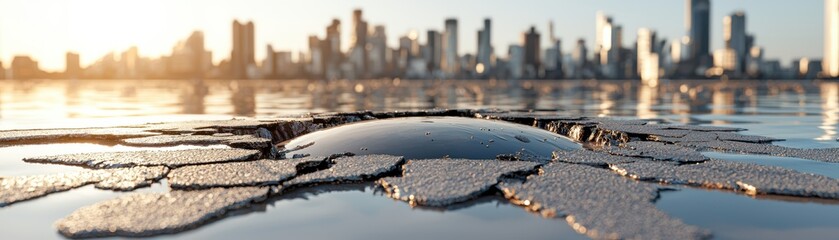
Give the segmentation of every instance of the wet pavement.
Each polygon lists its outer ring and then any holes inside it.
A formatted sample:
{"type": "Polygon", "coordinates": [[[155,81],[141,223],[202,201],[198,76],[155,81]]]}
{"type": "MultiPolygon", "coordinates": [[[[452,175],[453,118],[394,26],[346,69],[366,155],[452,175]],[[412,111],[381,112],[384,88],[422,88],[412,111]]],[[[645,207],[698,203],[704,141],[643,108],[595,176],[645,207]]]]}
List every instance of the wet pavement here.
{"type": "Polygon", "coordinates": [[[705,222],[687,221],[660,208],[660,197],[675,189],[712,189],[718,194],[811,202],[833,206],[839,203],[839,182],[834,175],[825,176],[806,171],[745,161],[728,161],[723,153],[789,157],[828,165],[839,161],[837,148],[808,149],[774,144],[782,139],[742,134],[743,128],[670,124],[659,119],[635,120],[574,116],[559,112],[522,112],[466,109],[395,112],[375,112],[369,111],[291,116],[282,118],[156,123],[106,128],[27,130],[0,131],[0,143],[15,146],[38,144],[123,144],[141,149],[135,151],[85,152],[40,156],[34,153],[23,159],[30,164],[57,164],[71,166],[73,171],[0,177],[0,212],[56,195],[78,191],[89,185],[108,191],[137,191],[75,209],[56,222],[55,228],[61,235],[74,238],[103,237],[170,236],[213,227],[239,215],[252,215],[247,209],[282,202],[297,192],[316,189],[320,195],[343,191],[339,187],[366,184],[385,196],[417,209],[448,212],[472,206],[487,198],[519,206],[521,211],[535,212],[551,224],[565,224],[578,234],[592,238],[649,239],[701,239],[719,236],[705,222]],[[143,192],[142,186],[165,185],[160,192],[143,192]],[[195,148],[160,150],[172,146],[191,146],[195,148]],[[222,145],[226,148],[201,147],[222,145]]]}

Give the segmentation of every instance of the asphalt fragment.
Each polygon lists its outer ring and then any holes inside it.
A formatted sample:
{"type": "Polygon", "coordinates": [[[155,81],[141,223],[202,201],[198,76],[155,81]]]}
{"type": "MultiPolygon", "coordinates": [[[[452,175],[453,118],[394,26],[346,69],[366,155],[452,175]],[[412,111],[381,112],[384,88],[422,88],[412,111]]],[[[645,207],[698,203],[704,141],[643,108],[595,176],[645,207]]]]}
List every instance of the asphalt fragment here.
{"type": "Polygon", "coordinates": [[[40,144],[60,142],[87,141],[106,140],[117,140],[127,138],[134,138],[158,135],[160,133],[146,132],[141,128],[71,128],[67,129],[44,129],[16,130],[0,131],[0,145],[21,144],[35,143],[40,144]]]}
{"type": "Polygon", "coordinates": [[[624,163],[628,163],[643,160],[638,158],[614,155],[602,152],[593,151],[585,149],[579,149],[581,150],[567,151],[555,151],[553,154],[553,161],[566,162],[566,163],[581,164],[600,167],[607,167],[611,164],[624,163]]]}
{"type": "Polygon", "coordinates": [[[151,147],[186,145],[209,145],[224,144],[233,147],[249,149],[258,149],[269,148],[273,146],[269,132],[269,138],[258,137],[251,135],[218,134],[210,135],[161,135],[138,138],[124,139],[120,142],[128,146],[151,147]]]}
{"type": "Polygon", "coordinates": [[[284,188],[289,188],[301,186],[328,183],[333,183],[356,182],[368,180],[393,171],[398,169],[400,165],[404,162],[404,158],[399,156],[381,155],[363,155],[359,156],[349,156],[333,159],[334,164],[327,169],[297,176],[287,182],[283,183],[284,188]]]}
{"type": "Polygon", "coordinates": [[[304,158],[273,160],[268,159],[243,162],[235,162],[201,165],[187,166],[174,169],[168,175],[170,186],[175,189],[200,189],[220,187],[260,186],[269,185],[277,185],[297,175],[299,171],[305,168],[316,166],[323,164],[327,161],[328,157],[307,157],[304,158]]]}
{"type": "Polygon", "coordinates": [[[799,172],[779,167],[717,160],[710,160],[699,164],[675,165],[649,161],[640,161],[632,163],[615,164],[610,166],[611,169],[625,176],[640,180],[661,182],[671,184],[680,184],[698,186],[710,188],[742,191],[750,195],[765,194],[834,199],[839,199],[839,180],[820,175],[799,172]]]}
{"type": "Polygon", "coordinates": [[[524,161],[471,160],[466,159],[427,159],[423,160],[410,160],[403,167],[403,173],[401,177],[390,177],[382,178],[378,182],[388,194],[392,198],[408,202],[413,206],[422,206],[441,207],[470,200],[486,192],[499,183],[500,179],[506,175],[522,174],[533,171],[539,164],[534,162],[524,161]]]}
{"type": "Polygon", "coordinates": [[[244,187],[240,188],[217,188],[193,191],[174,191],[166,193],[148,193],[132,194],[81,208],[55,223],[60,234],[72,238],[115,237],[140,237],[174,233],[194,228],[220,217],[228,211],[247,206],[254,202],[262,201],[268,197],[268,187],[244,187]]]}
{"type": "Polygon", "coordinates": [[[235,149],[187,149],[185,150],[161,151],[140,151],[118,152],[84,153],[25,158],[25,162],[46,163],[85,166],[93,168],[120,168],[138,166],[166,166],[171,168],[175,168],[190,165],[216,163],[239,161],[244,161],[258,158],[262,154],[258,150],[235,149]]]}
{"type": "Polygon", "coordinates": [[[603,150],[612,154],[629,157],[635,157],[648,158],[660,161],[670,161],[682,163],[692,163],[705,161],[709,159],[694,149],[677,145],[661,143],[662,142],[640,141],[635,141],[621,144],[620,147],[612,146],[604,146],[603,150]]]}
{"type": "Polygon", "coordinates": [[[96,184],[96,188],[119,191],[129,191],[138,188],[148,186],[152,183],[164,177],[167,172],[167,168],[163,167],[136,167],[132,168],[111,169],[99,170],[84,170],[76,172],[42,175],[6,177],[0,177],[0,208],[11,204],[44,196],[52,193],[65,191],[91,184],[96,184]]]}
{"type": "Polygon", "coordinates": [[[525,183],[513,183],[503,182],[497,187],[514,203],[541,214],[546,217],[563,217],[573,229],[594,239],[705,239],[710,237],[710,232],[684,223],[680,220],[672,218],[656,208],[653,203],[658,197],[658,188],[653,184],[635,181],[615,174],[606,169],[583,165],[555,162],[544,166],[542,174],[529,176],[525,183]]]}
{"type": "Polygon", "coordinates": [[[730,141],[713,141],[709,142],[681,142],[676,144],[680,145],[690,147],[700,150],[708,150],[708,149],[726,152],[730,152],[754,154],[772,155],[776,156],[800,158],[833,163],[839,163],[839,148],[806,149],[792,148],[769,144],[764,144],[730,141]]]}

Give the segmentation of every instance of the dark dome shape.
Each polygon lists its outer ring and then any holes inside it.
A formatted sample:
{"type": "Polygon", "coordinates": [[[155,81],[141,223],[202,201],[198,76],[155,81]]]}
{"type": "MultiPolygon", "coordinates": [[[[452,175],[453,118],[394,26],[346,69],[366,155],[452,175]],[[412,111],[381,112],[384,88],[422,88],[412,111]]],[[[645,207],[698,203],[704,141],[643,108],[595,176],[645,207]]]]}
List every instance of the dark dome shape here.
{"type": "Polygon", "coordinates": [[[407,159],[426,159],[443,157],[473,159],[495,159],[499,155],[534,156],[543,159],[550,159],[553,151],[581,149],[581,145],[561,135],[534,127],[501,121],[459,117],[410,117],[367,121],[339,126],[310,133],[291,140],[285,145],[287,149],[305,146],[298,150],[288,152],[286,157],[291,157],[297,154],[308,154],[314,156],[325,156],[338,153],[350,152],[357,154],[385,154],[403,156],[407,159]]]}

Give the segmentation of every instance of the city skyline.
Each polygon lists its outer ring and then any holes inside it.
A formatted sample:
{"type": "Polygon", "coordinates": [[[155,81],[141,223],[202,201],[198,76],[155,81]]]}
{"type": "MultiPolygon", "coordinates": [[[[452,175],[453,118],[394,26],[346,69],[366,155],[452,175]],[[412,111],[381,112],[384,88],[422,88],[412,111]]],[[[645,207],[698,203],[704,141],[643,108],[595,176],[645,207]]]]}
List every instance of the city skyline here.
{"type": "MultiPolygon", "coordinates": [[[[176,11],[186,3],[176,1],[158,18],[139,18],[136,13],[126,13],[126,17],[143,28],[131,34],[130,24],[123,28],[120,19],[102,25],[102,29],[113,30],[102,34],[123,35],[137,39],[135,44],[127,44],[114,40],[112,44],[122,44],[111,48],[108,43],[88,51],[83,43],[76,49],[70,45],[79,42],[98,42],[95,36],[73,36],[71,40],[60,37],[47,39],[28,37],[42,35],[21,30],[9,20],[31,12],[9,3],[0,3],[0,26],[0,59],[7,67],[14,55],[28,54],[39,61],[43,69],[53,71],[64,70],[66,51],[79,52],[82,66],[89,65],[109,51],[122,52],[136,44],[142,56],[158,56],[168,54],[174,44],[196,29],[204,32],[207,49],[214,52],[212,60],[215,64],[228,57],[231,49],[230,22],[235,19],[246,22],[252,19],[256,24],[256,59],[265,59],[264,45],[271,44],[275,49],[297,53],[307,49],[307,35],[324,36],[322,28],[334,18],[341,20],[341,51],[351,49],[352,17],[346,17],[354,8],[361,8],[370,26],[383,25],[387,28],[387,45],[398,46],[399,37],[411,30],[418,31],[421,42],[426,42],[426,30],[445,31],[444,20],[450,18],[458,19],[458,54],[476,53],[478,39],[475,32],[483,28],[485,17],[492,19],[491,41],[497,56],[506,57],[508,44],[518,44],[522,33],[534,25],[541,34],[542,49],[549,47],[548,21],[553,19],[556,30],[554,34],[562,40],[562,48],[566,54],[574,49],[578,38],[584,38],[589,51],[594,50],[595,13],[599,8],[622,24],[624,34],[622,44],[628,46],[633,45],[637,29],[646,28],[655,30],[661,39],[671,40],[686,35],[684,24],[684,1],[651,1],[631,4],[606,1],[591,3],[560,2],[568,7],[556,8],[555,12],[533,7],[558,5],[553,2],[539,2],[515,3],[521,6],[516,8],[509,3],[489,4],[494,7],[483,6],[475,2],[451,3],[451,8],[427,12],[421,10],[436,3],[406,3],[411,7],[417,4],[421,11],[397,11],[408,6],[395,7],[387,2],[362,4],[346,2],[331,3],[322,10],[314,10],[313,3],[288,3],[292,8],[277,9],[278,13],[295,9],[294,5],[300,5],[298,10],[312,9],[311,12],[292,14],[303,23],[290,22],[281,17],[264,18],[265,8],[248,14],[243,14],[240,8],[257,2],[214,4],[198,7],[200,13],[185,14],[181,19],[176,11]],[[133,36],[159,25],[174,25],[153,36],[133,36]],[[211,15],[219,7],[228,15],[246,15],[252,16],[228,18],[222,15],[191,18],[196,15],[211,15]],[[41,47],[29,52],[20,42],[25,38],[41,47]],[[674,10],[663,11],[657,16],[644,17],[645,10],[670,9],[674,10]],[[448,14],[474,3],[474,11],[459,11],[463,14],[448,14]],[[529,10],[534,12],[522,20],[514,17],[529,10]],[[393,17],[394,12],[401,13],[402,18],[393,17]],[[150,44],[140,43],[144,39],[150,40],[150,44]],[[304,28],[305,34],[295,34],[304,28]],[[422,12],[423,17],[412,17],[422,12]],[[213,21],[201,21],[208,17],[213,21]]],[[[788,8],[790,3],[779,1],[714,1],[710,18],[711,32],[710,42],[712,51],[723,47],[722,18],[742,9],[748,14],[748,32],[757,36],[757,43],[766,49],[766,58],[778,58],[785,65],[797,57],[822,58],[824,13],[822,0],[795,4],[799,8],[788,8]],[[784,12],[791,17],[777,19],[778,12],[784,12]],[[812,27],[795,27],[807,22],[812,27]]],[[[97,22],[97,15],[59,26],[29,27],[33,29],[60,29],[58,35],[69,35],[76,30],[85,32],[74,24],[97,22]]],[[[45,12],[64,12],[63,16],[55,19],[77,19],[68,3],[60,2],[45,12]]],[[[134,4],[140,14],[148,14],[149,10],[159,9],[163,4],[151,1],[147,4],[134,4]]],[[[49,2],[41,0],[24,3],[33,6],[49,2]]],[[[95,1],[72,2],[82,7],[95,1]]],[[[116,7],[121,4],[104,4],[104,7],[116,7]]],[[[117,13],[108,13],[112,17],[121,16],[117,13]]],[[[25,21],[31,17],[20,17],[25,21]]]]}

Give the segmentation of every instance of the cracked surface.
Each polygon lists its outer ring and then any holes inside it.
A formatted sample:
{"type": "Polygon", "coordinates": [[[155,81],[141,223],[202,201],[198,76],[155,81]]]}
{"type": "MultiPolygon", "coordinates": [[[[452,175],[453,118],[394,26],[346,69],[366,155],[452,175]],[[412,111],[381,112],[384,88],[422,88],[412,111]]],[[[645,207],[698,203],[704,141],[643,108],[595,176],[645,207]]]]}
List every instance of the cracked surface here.
{"type": "Polygon", "coordinates": [[[61,155],[27,158],[23,161],[31,162],[86,166],[93,168],[117,168],[137,166],[165,166],[173,168],[189,165],[214,163],[249,160],[259,157],[260,152],[256,150],[232,149],[189,149],[185,150],[163,151],[142,151],[120,152],[86,153],[61,155]]]}
{"type": "MultiPolygon", "coordinates": [[[[781,139],[738,134],[745,129],[723,127],[664,124],[663,120],[629,120],[568,116],[560,112],[527,112],[484,110],[426,110],[401,112],[370,112],[311,114],[299,118],[255,119],[147,124],[133,127],[0,131],[0,145],[87,141],[147,147],[225,144],[237,149],[211,149],[73,154],[31,158],[25,161],[77,165],[101,169],[38,176],[0,177],[0,207],[53,193],[94,184],[97,188],[124,191],[146,186],[168,175],[172,192],[128,195],[80,209],[58,223],[60,233],[69,237],[148,236],[180,232],[226,216],[224,212],[263,200],[268,194],[282,194],[282,189],[301,188],[313,185],[365,181],[380,178],[377,182],[393,198],[421,206],[448,207],[500,189],[510,201],[549,217],[561,216],[576,230],[593,238],[656,239],[693,239],[710,237],[710,233],[667,216],[653,205],[660,190],[658,182],[740,191],[750,194],[781,195],[808,198],[839,199],[839,184],[836,179],[781,168],[708,159],[697,151],[708,150],[793,157],[828,162],[839,162],[839,149],[800,149],[767,144],[781,139]],[[528,154],[496,154],[477,160],[451,159],[403,160],[404,152],[386,153],[392,155],[368,155],[295,158],[286,160],[266,160],[279,155],[273,145],[321,128],[368,120],[418,116],[471,117],[502,120],[542,128],[583,142],[586,147],[597,150],[575,149],[554,152],[551,161],[527,162],[528,154]],[[523,175],[539,173],[522,180],[523,175]],[[539,163],[548,165],[537,171],[539,163]]],[[[513,133],[508,137],[480,143],[482,151],[503,140],[524,144],[538,142],[539,138],[525,138],[513,133]]],[[[439,144],[439,136],[447,132],[421,131],[417,135],[439,144]]],[[[369,139],[354,139],[334,145],[341,146],[351,142],[370,143],[369,139]]],[[[425,152],[429,145],[415,146],[410,147],[425,152]]],[[[347,152],[328,147],[327,153],[347,152]]],[[[349,149],[353,151],[368,151],[366,147],[349,149]]],[[[465,149],[454,147],[446,151],[457,152],[465,149]]]]}
{"type": "Polygon", "coordinates": [[[536,211],[547,217],[563,217],[573,229],[592,238],[601,239],[701,239],[711,237],[709,232],[668,216],[654,206],[653,202],[658,196],[658,189],[655,185],[636,181],[619,176],[607,170],[589,166],[563,163],[551,163],[543,168],[543,174],[528,176],[526,183],[500,183],[499,187],[508,199],[531,210],[536,211]]]}
{"type": "Polygon", "coordinates": [[[617,155],[629,157],[636,157],[649,158],[660,161],[671,161],[683,163],[700,162],[708,160],[708,158],[693,149],[671,144],[667,144],[658,142],[640,141],[621,144],[621,147],[609,146],[605,146],[604,151],[617,155]]]}
{"type": "Polygon", "coordinates": [[[743,191],[749,194],[769,194],[836,199],[839,199],[839,180],[819,175],[804,173],[778,167],[718,160],[710,160],[704,163],[684,165],[676,165],[650,161],[638,161],[633,163],[613,164],[610,168],[623,175],[642,180],[655,181],[674,184],[682,184],[739,191],[743,191]]]}
{"type": "Polygon", "coordinates": [[[325,157],[305,157],[307,158],[280,160],[260,160],[244,162],[237,162],[214,164],[189,166],[173,169],[169,175],[169,183],[172,188],[179,189],[197,189],[219,187],[270,185],[276,185],[295,176],[298,172],[298,168],[313,165],[319,165],[328,159],[325,157]]]}
{"type": "Polygon", "coordinates": [[[572,151],[557,151],[553,153],[554,155],[553,160],[562,162],[591,165],[596,166],[608,166],[609,164],[626,163],[637,161],[642,159],[631,157],[619,156],[606,153],[593,151],[584,149],[572,151]]]}
{"type": "Polygon", "coordinates": [[[148,132],[144,132],[142,128],[77,128],[75,129],[44,129],[20,130],[0,131],[0,145],[19,144],[22,142],[32,142],[36,141],[41,143],[50,142],[72,141],[79,140],[114,140],[126,138],[144,137],[158,135],[158,133],[148,132]]]}
{"type": "Polygon", "coordinates": [[[337,158],[333,160],[335,164],[329,168],[322,170],[298,176],[291,180],[283,184],[283,186],[290,187],[295,187],[303,185],[326,183],[330,183],[353,182],[365,180],[389,172],[396,170],[404,160],[404,157],[385,155],[364,155],[362,156],[353,156],[337,158]]]}
{"type": "Polygon", "coordinates": [[[221,216],[228,211],[246,206],[253,202],[262,201],[267,197],[268,187],[245,187],[243,188],[218,188],[194,191],[174,191],[166,193],[154,193],[132,194],[81,208],[55,223],[60,234],[73,238],[107,237],[116,236],[132,237],[157,235],[167,233],[175,233],[196,227],[221,216]]]}
{"type": "Polygon", "coordinates": [[[9,177],[0,177],[0,207],[27,200],[44,196],[52,193],[65,191],[76,188],[95,183],[97,188],[121,191],[129,191],[138,188],[148,186],[153,182],[164,177],[167,171],[166,167],[137,167],[133,168],[98,170],[85,170],[76,172],[44,175],[23,176],[9,177]]]}
{"type": "Polygon", "coordinates": [[[521,161],[502,161],[455,159],[430,159],[426,160],[412,160],[403,165],[403,177],[389,177],[381,179],[378,182],[392,198],[408,202],[412,205],[419,205],[439,207],[465,201],[484,193],[499,182],[503,175],[533,170],[538,164],[533,162],[521,161]]]}
{"type": "Polygon", "coordinates": [[[710,149],[728,152],[732,152],[756,154],[771,155],[786,157],[793,157],[813,160],[826,162],[839,163],[839,148],[809,149],[804,149],[792,148],[769,144],[763,144],[740,142],[729,142],[714,141],[710,142],[689,142],[677,143],[679,145],[696,148],[697,149],[710,149]]]}
{"type": "Polygon", "coordinates": [[[159,146],[194,145],[205,145],[224,144],[234,147],[250,149],[259,149],[272,147],[272,143],[269,132],[269,138],[265,138],[248,135],[219,134],[209,135],[161,135],[138,138],[122,139],[121,143],[130,146],[152,147],[159,146]]]}

